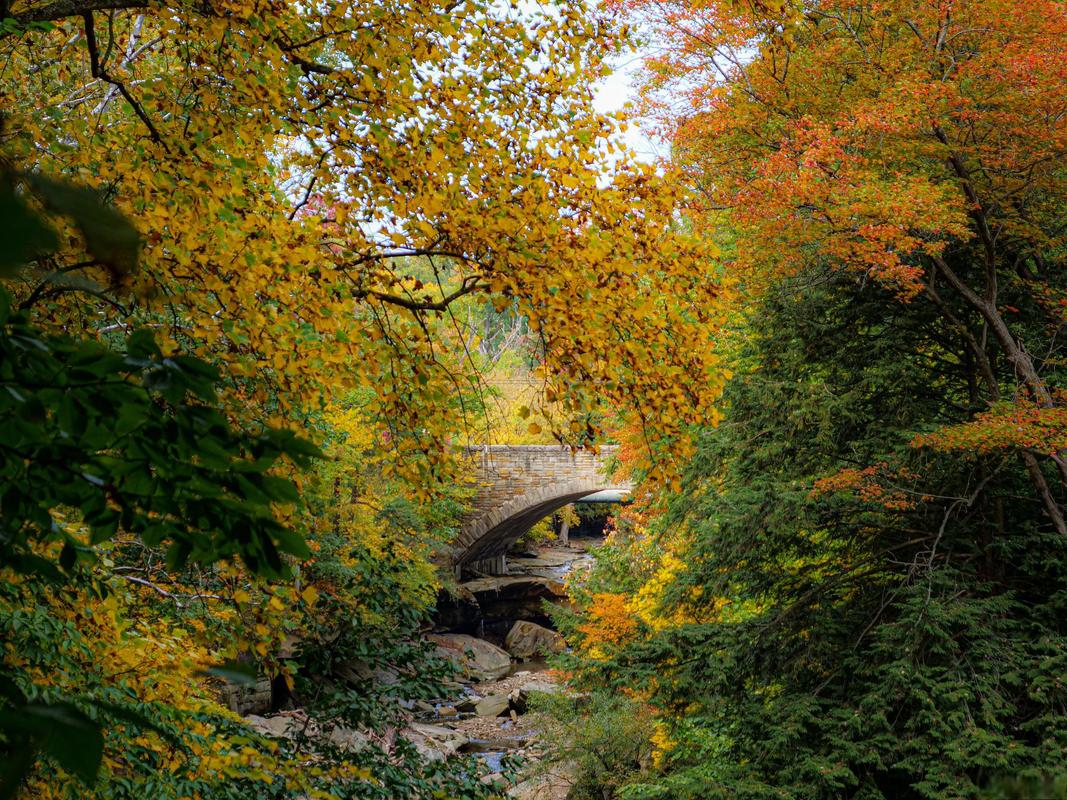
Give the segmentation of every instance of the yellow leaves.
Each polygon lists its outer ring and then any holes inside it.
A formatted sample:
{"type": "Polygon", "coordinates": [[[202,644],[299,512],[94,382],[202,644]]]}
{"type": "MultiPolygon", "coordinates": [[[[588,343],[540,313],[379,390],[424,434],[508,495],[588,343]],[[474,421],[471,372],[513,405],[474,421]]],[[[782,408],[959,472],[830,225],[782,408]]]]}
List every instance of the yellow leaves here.
{"type": "Polygon", "coordinates": [[[650,741],[653,747],[652,758],[653,764],[656,768],[660,768],[666,755],[677,746],[677,742],[671,738],[668,725],[663,721],[656,721],[653,726],[653,730],[650,737],[650,741]]]}
{"type": "MultiPolygon", "coordinates": [[[[224,15],[200,18],[198,6],[138,8],[143,26],[137,57],[120,68],[163,139],[156,144],[128,102],[86,72],[83,42],[60,28],[10,43],[11,61],[0,79],[13,167],[106,182],[115,205],[134,216],[145,235],[142,277],[147,290],[129,320],[117,320],[113,304],[69,294],[40,316],[49,324],[74,331],[87,323],[94,332],[127,322],[151,324],[175,335],[167,348],[193,351],[219,364],[225,404],[241,423],[315,424],[331,458],[301,488],[319,527],[373,557],[387,548],[379,510],[401,493],[424,498],[459,481],[446,445],[459,431],[474,369],[465,348],[490,343],[455,335],[449,315],[403,307],[454,293],[468,277],[489,290],[456,302],[489,302],[498,312],[524,315],[543,355],[540,385],[502,386],[500,408],[487,413],[486,429],[503,440],[572,441],[602,434],[596,421],[610,415],[632,422],[656,414],[646,438],[663,444],[650,458],[684,451],[684,426],[703,419],[718,390],[709,332],[717,317],[706,243],[676,230],[679,197],[666,180],[622,156],[608,176],[604,147],[613,124],[590,106],[589,84],[610,31],[594,25],[581,5],[541,14],[533,4],[513,13],[489,3],[461,15],[428,15],[421,5],[316,7],[280,0],[264,18],[241,0],[223,0],[224,15]],[[337,62],[359,67],[306,72],[315,48],[282,53],[277,42],[327,40],[337,62]],[[552,68],[532,75],[525,66],[550,51],[552,68]],[[541,24],[535,37],[518,15],[535,15],[541,24]],[[433,261],[408,254],[419,248],[433,249],[433,261]],[[447,32],[451,45],[439,47],[436,32],[447,32]],[[382,303],[375,291],[401,300],[382,303]]],[[[226,644],[276,661],[299,615],[325,613],[336,586],[258,586],[233,565],[219,573],[232,599],[215,613],[234,633],[226,644]]],[[[432,599],[432,570],[420,542],[401,552],[409,564],[403,601],[423,605],[432,599]]],[[[631,635],[637,623],[622,598],[601,598],[598,636],[631,635]]],[[[206,662],[209,633],[191,624],[160,647],[172,665],[187,647],[206,662]]],[[[214,765],[220,771],[254,766],[254,752],[233,751],[214,765]]],[[[117,54],[129,43],[130,13],[114,14],[117,54]]],[[[93,620],[118,641],[125,611],[93,620]]],[[[159,659],[143,641],[115,657],[159,659]]],[[[80,261],[74,250],[58,253],[57,264],[80,261]]]]}

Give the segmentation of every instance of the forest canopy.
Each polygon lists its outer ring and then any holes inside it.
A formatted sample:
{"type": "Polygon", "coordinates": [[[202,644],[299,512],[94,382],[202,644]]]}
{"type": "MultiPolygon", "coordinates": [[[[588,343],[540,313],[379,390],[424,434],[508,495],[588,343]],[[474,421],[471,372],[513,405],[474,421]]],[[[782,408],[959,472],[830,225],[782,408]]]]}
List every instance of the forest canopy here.
{"type": "Polygon", "coordinates": [[[677,490],[627,514],[588,585],[584,616],[566,623],[585,655],[576,662],[587,686],[623,690],[655,716],[655,732],[644,740],[651,767],[629,765],[613,796],[632,798],[837,798],[1061,797],[1067,758],[1062,672],[1067,646],[1064,627],[1063,329],[1067,22],[1062,3],[938,2],[637,3],[620,4],[651,41],[643,96],[673,145],[673,163],[696,194],[687,216],[697,234],[720,243],[723,271],[738,301],[719,345],[735,375],[726,387],[722,426],[705,428],[677,490]]]}
{"type": "MultiPolygon", "coordinates": [[[[409,727],[418,708],[435,715],[457,690],[457,665],[439,645],[437,604],[470,602],[453,550],[480,488],[467,445],[618,446],[612,465],[634,488],[586,570],[567,576],[567,603],[514,605],[552,626],[554,698],[505,697],[497,726],[537,706],[544,760],[566,773],[568,800],[679,798],[986,798],[1067,796],[1067,561],[1067,407],[1061,343],[1067,305],[1067,13],[1061,0],[796,0],[608,0],[603,3],[176,0],[0,0],[0,798],[495,798],[518,771],[459,754],[429,753],[409,727]],[[638,48],[637,110],[597,112],[596,86],[638,48]],[[622,142],[635,117],[670,147],[657,163],[643,163],[622,142]],[[273,716],[262,723],[240,709],[243,696],[264,699],[273,716]]],[[[536,549],[556,531],[542,520],[522,544],[536,549]]]]}

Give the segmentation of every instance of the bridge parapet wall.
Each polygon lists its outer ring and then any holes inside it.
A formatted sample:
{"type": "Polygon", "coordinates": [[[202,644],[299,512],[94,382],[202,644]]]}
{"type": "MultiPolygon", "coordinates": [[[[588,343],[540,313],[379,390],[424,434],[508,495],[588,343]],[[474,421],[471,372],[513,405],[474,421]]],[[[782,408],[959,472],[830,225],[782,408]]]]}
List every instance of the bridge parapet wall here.
{"type": "Polygon", "coordinates": [[[495,508],[531,488],[584,477],[595,481],[608,482],[604,475],[605,465],[619,448],[613,445],[601,447],[598,454],[588,450],[573,450],[567,446],[544,445],[486,445],[467,447],[468,458],[476,460],[479,489],[473,504],[473,509],[483,511],[495,508]]]}

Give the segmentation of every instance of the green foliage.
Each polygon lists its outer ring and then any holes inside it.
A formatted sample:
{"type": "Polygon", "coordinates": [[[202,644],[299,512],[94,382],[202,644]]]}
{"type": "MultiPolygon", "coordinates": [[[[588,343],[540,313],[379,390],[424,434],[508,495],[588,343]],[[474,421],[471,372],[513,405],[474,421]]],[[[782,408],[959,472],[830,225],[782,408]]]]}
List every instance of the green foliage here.
{"type": "Polygon", "coordinates": [[[133,225],[119,212],[105,203],[99,193],[87,187],[53,179],[36,173],[24,175],[0,171],[0,241],[4,242],[0,254],[0,276],[9,276],[32,260],[52,254],[59,245],[59,238],[50,223],[26,202],[31,198],[54,215],[72,223],[81,235],[87,252],[95,262],[107,268],[114,277],[121,277],[135,270],[139,259],[140,237],[133,225]]]}
{"type": "MultiPolygon", "coordinates": [[[[967,419],[983,406],[954,327],[929,304],[891,305],[882,291],[811,271],[771,296],[746,319],[738,376],[727,390],[727,422],[704,436],[679,494],[658,524],[665,537],[682,532],[679,556],[686,566],[664,590],[658,614],[667,622],[657,633],[635,643],[609,663],[585,663],[584,680],[644,691],[671,723],[661,769],[642,777],[623,794],[635,798],[975,798],[992,780],[1067,763],[1067,606],[1067,561],[1022,464],[1011,455],[945,455],[910,446],[916,432],[967,419]]],[[[610,583],[618,555],[596,579],[610,583]]],[[[1011,384],[1010,366],[998,360],[1002,382],[1011,384]]]]}
{"type": "MultiPolygon", "coordinates": [[[[19,668],[6,667],[0,675],[0,686],[5,702],[0,716],[4,767],[1,797],[25,797],[18,792],[35,758],[43,760],[43,773],[55,775],[58,767],[78,780],[64,784],[55,780],[50,797],[136,798],[150,792],[159,797],[201,796],[215,798],[216,782],[190,776],[197,764],[209,757],[234,757],[241,746],[256,743],[260,759],[268,758],[268,747],[236,722],[210,710],[204,689],[185,683],[183,692],[200,707],[182,711],[165,702],[145,702],[134,670],[120,670],[104,651],[118,643],[105,640],[110,623],[104,612],[109,603],[114,608],[119,585],[94,585],[81,573],[64,584],[60,594],[40,582],[5,583],[0,590],[0,637],[19,658],[19,668]],[[78,692],[67,691],[57,679],[72,676],[78,692]],[[76,615],[94,609],[99,619],[79,619],[76,615]],[[109,599],[101,606],[97,595],[107,591],[109,599]],[[189,767],[189,772],[172,768],[179,762],[189,767]],[[53,680],[33,680],[41,674],[53,676],[53,680]]],[[[170,674],[174,665],[158,655],[174,649],[173,642],[130,632],[123,643],[144,667],[158,669],[153,681],[157,692],[182,677],[170,674]]],[[[250,792],[254,783],[236,779],[232,782],[250,792]]],[[[43,788],[38,780],[30,791],[43,788]]]]}
{"type": "Polygon", "coordinates": [[[97,723],[72,704],[63,702],[49,703],[32,703],[12,686],[4,694],[10,705],[0,711],[0,730],[12,740],[33,742],[33,747],[15,747],[9,755],[11,759],[0,780],[0,796],[7,797],[13,796],[23,775],[28,771],[35,749],[40,748],[65,770],[87,782],[94,781],[103,753],[103,737],[97,723]]]}
{"type": "Polygon", "coordinates": [[[296,690],[322,720],[375,730],[399,724],[404,711],[400,701],[441,699],[449,693],[444,684],[455,676],[452,662],[435,656],[433,648],[418,638],[419,629],[430,620],[428,601],[418,604],[409,597],[407,562],[392,548],[373,553],[353,542],[341,542],[325,537],[321,554],[307,573],[308,578],[332,587],[318,602],[317,623],[307,631],[319,641],[319,646],[303,648],[296,690]]]}
{"type": "Polygon", "coordinates": [[[220,376],[214,368],[195,358],[164,354],[146,329],[130,334],[124,354],[91,342],[60,335],[46,335],[9,309],[9,296],[0,289],[0,423],[5,433],[0,459],[0,506],[4,522],[0,561],[19,570],[58,577],[58,570],[36,551],[45,542],[63,542],[58,563],[67,570],[119,530],[138,535],[147,546],[168,545],[167,562],[176,569],[189,561],[207,563],[238,555],[255,574],[282,575],[287,571],[281,555],[307,556],[308,551],[302,537],[274,518],[273,505],[298,500],[293,483],[270,473],[283,457],[303,466],[318,454],[317,448],[287,431],[268,429],[253,435],[233,429],[217,406],[214,387],[220,376]],[[52,513],[72,508],[91,531],[90,541],[83,543],[64,531],[52,513]]]}
{"type": "MultiPolygon", "coordinates": [[[[334,726],[378,734],[386,742],[409,721],[412,701],[441,702],[454,693],[455,664],[440,657],[419,634],[429,624],[432,604],[437,595],[436,576],[430,561],[436,548],[453,539],[469,488],[452,486],[431,499],[415,503],[405,497],[403,481],[383,475],[372,448],[372,430],[360,414],[363,397],[358,394],[331,408],[316,422],[330,458],[317,463],[303,487],[307,510],[316,526],[311,536],[315,556],[301,566],[300,582],[317,588],[318,598],[313,608],[299,619],[293,635],[300,641],[290,659],[295,671],[292,697],[324,730],[334,726]]],[[[329,785],[332,792],[373,800],[417,799],[434,796],[471,800],[492,795],[491,788],[480,782],[483,770],[470,756],[458,756],[442,762],[429,760],[402,738],[391,751],[375,745],[348,752],[327,753],[334,761],[365,770],[372,779],[329,785]]]]}
{"type": "MultiPolygon", "coordinates": [[[[346,796],[371,798],[480,797],[490,794],[473,762],[431,763],[405,741],[390,752],[371,746],[355,754],[321,752],[318,758],[358,773],[355,779],[334,773],[295,782],[286,765],[300,763],[300,740],[278,750],[223,714],[202,687],[192,692],[193,708],[142,700],[141,664],[134,666],[138,681],[112,680],[101,644],[131,650],[139,637],[73,623],[84,601],[96,608],[122,584],[106,577],[115,562],[135,574],[188,582],[203,596],[225,591],[225,576],[202,568],[239,556],[253,576],[280,577],[293,574],[285,556],[311,556],[303,538],[276,517],[276,508],[298,501],[295,483],[274,474],[285,461],[306,469],[320,450],[288,432],[270,429],[254,434],[234,429],[216,405],[217,370],[194,358],[164,354],[146,329],[128,335],[124,352],[63,335],[46,335],[10,308],[10,297],[0,288],[0,423],[5,431],[0,461],[0,507],[3,511],[2,566],[29,579],[9,587],[0,601],[0,629],[16,660],[0,672],[0,751],[4,758],[0,797],[13,797],[37,761],[60,767],[96,797],[287,797],[311,782],[346,796]],[[77,693],[38,680],[40,675],[72,676],[77,693]],[[220,760],[231,764],[225,781],[207,765],[220,760]],[[166,546],[165,574],[148,571],[166,546]],[[266,782],[265,775],[278,768],[286,778],[266,782]],[[97,779],[105,755],[110,761],[103,781],[97,779]],[[251,743],[255,764],[242,762],[251,743]],[[163,767],[178,758],[185,770],[163,767]]],[[[376,730],[402,722],[402,701],[441,698],[452,670],[417,638],[433,596],[432,573],[411,555],[428,556],[430,543],[449,537],[462,503],[449,496],[418,510],[392,486],[375,518],[388,545],[379,552],[337,522],[316,537],[317,556],[300,577],[332,588],[314,616],[288,619],[295,634],[311,642],[291,664],[300,671],[295,692],[319,722],[376,730]],[[356,683],[337,679],[347,669],[361,671],[356,683]]],[[[345,460],[326,471],[346,475],[345,493],[332,492],[332,503],[311,492],[309,513],[325,521],[340,514],[357,492],[361,466],[345,460]]],[[[222,624],[211,607],[175,608],[163,589],[152,617],[163,632],[179,619],[206,627],[235,624],[232,614],[222,624]]],[[[213,677],[244,682],[255,676],[247,665],[231,661],[206,671],[213,677]]]]}
{"type": "Polygon", "coordinates": [[[555,525],[555,521],[552,515],[538,521],[527,530],[516,542],[513,548],[518,549],[525,547],[535,547],[547,544],[555,540],[558,535],[555,525]]]}
{"type": "Polygon", "coordinates": [[[542,728],[541,740],[547,748],[543,770],[566,774],[570,787],[569,800],[609,800],[617,795],[619,788],[630,782],[647,767],[651,753],[649,741],[653,720],[648,708],[623,694],[595,691],[575,697],[562,694],[534,694],[531,699],[538,726],[542,728]]]}
{"type": "MultiPolygon", "coordinates": [[[[283,456],[302,467],[320,454],[314,446],[286,431],[267,430],[255,436],[233,428],[219,409],[214,387],[220,376],[213,367],[195,358],[164,354],[146,328],[129,334],[124,352],[61,334],[46,334],[13,309],[11,295],[0,286],[0,519],[0,567],[39,580],[59,583],[78,574],[78,562],[94,561],[97,547],[123,529],[151,547],[168,543],[167,564],[176,569],[190,561],[204,564],[239,555],[254,574],[283,575],[287,570],[281,554],[308,555],[303,538],[276,519],[273,506],[298,499],[291,481],[269,474],[283,456]],[[88,539],[74,535],[82,523],[90,530],[88,539]]],[[[88,786],[94,782],[104,754],[103,720],[119,719],[145,729],[163,730],[157,722],[107,693],[83,695],[77,704],[59,692],[43,690],[18,669],[0,669],[0,750],[5,762],[0,775],[0,798],[13,796],[41,752],[88,786]]],[[[49,210],[74,222],[90,255],[118,277],[135,269],[140,239],[130,224],[89,190],[31,174],[21,182],[49,210]]],[[[30,259],[50,252],[59,242],[53,230],[6,176],[0,183],[0,272],[10,276],[30,259]]],[[[53,634],[51,645],[38,648],[49,673],[60,632],[64,646],[80,637],[61,623],[39,629],[53,634]]],[[[33,631],[20,611],[5,612],[10,642],[33,631]]],[[[33,648],[24,641],[18,657],[32,656],[33,648]]],[[[13,588],[7,604],[29,589],[13,588]]]]}
{"type": "Polygon", "coordinates": [[[0,241],[4,242],[4,246],[0,249],[0,275],[10,275],[40,253],[51,251],[58,243],[55,234],[13,191],[0,189],[0,241]]]}
{"type": "Polygon", "coordinates": [[[1061,775],[1054,777],[1047,775],[1037,775],[1023,778],[997,779],[981,794],[982,800],[1062,800],[1067,797],[1067,775],[1061,775]]]}

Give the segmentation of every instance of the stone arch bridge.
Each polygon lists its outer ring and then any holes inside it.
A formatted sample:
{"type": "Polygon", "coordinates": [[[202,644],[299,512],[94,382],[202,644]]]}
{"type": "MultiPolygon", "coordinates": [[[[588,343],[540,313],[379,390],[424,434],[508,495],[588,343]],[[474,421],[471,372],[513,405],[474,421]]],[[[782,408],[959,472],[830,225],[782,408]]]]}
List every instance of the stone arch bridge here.
{"type": "Polygon", "coordinates": [[[470,511],[464,519],[453,550],[453,564],[458,574],[465,568],[488,574],[506,574],[505,554],[509,548],[539,520],[570,503],[582,500],[593,502],[619,502],[631,491],[630,483],[611,480],[606,469],[607,463],[617,450],[617,446],[602,446],[598,453],[552,445],[483,445],[467,447],[467,457],[474,462],[478,488],[470,511]]]}

